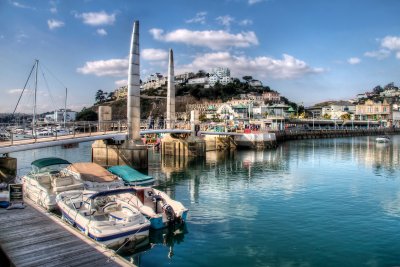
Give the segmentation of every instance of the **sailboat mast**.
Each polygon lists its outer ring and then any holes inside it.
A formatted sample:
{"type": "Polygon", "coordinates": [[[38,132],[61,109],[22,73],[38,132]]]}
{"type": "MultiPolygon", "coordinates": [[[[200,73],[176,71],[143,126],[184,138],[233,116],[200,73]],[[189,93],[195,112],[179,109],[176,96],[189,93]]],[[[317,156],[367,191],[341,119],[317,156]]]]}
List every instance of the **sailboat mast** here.
{"type": "Polygon", "coordinates": [[[67,88],[65,88],[65,99],[64,114],[64,129],[65,131],[66,123],[66,115],[67,101],[67,88]]]}
{"type": "Polygon", "coordinates": [[[33,135],[35,133],[36,123],[36,115],[37,109],[36,111],[37,99],[37,92],[38,74],[38,67],[39,61],[38,59],[34,60],[36,61],[35,80],[35,84],[34,97],[33,117],[32,124],[33,135]]]}

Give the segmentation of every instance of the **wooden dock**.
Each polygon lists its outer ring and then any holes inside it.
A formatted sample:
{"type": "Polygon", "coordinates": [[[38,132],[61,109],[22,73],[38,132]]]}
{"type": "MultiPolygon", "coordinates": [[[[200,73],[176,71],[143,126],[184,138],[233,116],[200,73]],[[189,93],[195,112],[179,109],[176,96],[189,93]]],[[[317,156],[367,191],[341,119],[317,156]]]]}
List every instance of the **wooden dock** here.
{"type": "Polygon", "coordinates": [[[18,209],[8,210],[0,208],[0,266],[31,266],[122,266],[134,266],[111,250],[110,250],[91,240],[82,235],[75,229],[65,223],[60,219],[54,215],[46,212],[32,203],[28,201],[25,209],[18,209]]]}

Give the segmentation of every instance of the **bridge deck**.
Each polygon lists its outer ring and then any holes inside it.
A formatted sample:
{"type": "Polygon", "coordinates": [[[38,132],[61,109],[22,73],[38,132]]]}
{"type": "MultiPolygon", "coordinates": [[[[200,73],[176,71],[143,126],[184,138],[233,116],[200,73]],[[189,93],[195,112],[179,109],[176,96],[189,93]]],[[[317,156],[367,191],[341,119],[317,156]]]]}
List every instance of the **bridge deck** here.
{"type": "Polygon", "coordinates": [[[13,266],[119,266],[133,266],[110,250],[107,249],[83,236],[74,229],[62,222],[53,215],[46,214],[45,212],[29,202],[25,209],[18,209],[10,210],[0,209],[0,262],[3,262],[7,259],[2,258],[1,249],[13,266]]]}

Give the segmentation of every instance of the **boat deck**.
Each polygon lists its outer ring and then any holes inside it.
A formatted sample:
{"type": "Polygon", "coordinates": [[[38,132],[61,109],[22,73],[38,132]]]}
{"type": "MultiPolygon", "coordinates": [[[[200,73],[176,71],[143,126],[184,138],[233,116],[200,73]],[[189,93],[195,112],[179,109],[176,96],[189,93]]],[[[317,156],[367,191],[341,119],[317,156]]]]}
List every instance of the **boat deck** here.
{"type": "Polygon", "coordinates": [[[134,266],[119,256],[113,251],[105,248],[93,241],[80,234],[77,230],[66,224],[54,215],[47,213],[42,209],[27,200],[25,209],[14,209],[12,210],[0,209],[0,266],[7,266],[97,266],[134,266]]]}

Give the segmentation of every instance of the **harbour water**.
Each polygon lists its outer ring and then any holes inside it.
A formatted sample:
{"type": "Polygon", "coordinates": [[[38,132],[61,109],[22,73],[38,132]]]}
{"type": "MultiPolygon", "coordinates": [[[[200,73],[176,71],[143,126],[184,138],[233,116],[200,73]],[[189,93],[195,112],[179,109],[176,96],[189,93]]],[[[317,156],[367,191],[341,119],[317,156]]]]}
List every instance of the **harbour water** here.
{"type": "MultiPolygon", "coordinates": [[[[160,155],[149,151],[149,174],[157,178],[157,187],[165,191],[190,209],[186,229],[176,234],[156,233],[157,237],[152,239],[152,244],[141,252],[124,256],[141,266],[400,266],[400,136],[393,136],[390,144],[377,144],[374,137],[365,137],[295,141],[283,143],[275,150],[263,151],[209,152],[204,160],[166,159],[162,161],[160,155]]],[[[20,174],[26,172],[32,160],[47,156],[58,156],[74,162],[90,160],[90,143],[72,149],[50,148],[11,154],[18,159],[20,174]]]]}

